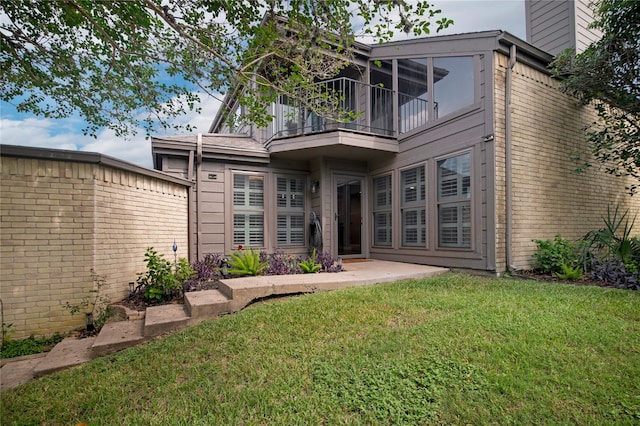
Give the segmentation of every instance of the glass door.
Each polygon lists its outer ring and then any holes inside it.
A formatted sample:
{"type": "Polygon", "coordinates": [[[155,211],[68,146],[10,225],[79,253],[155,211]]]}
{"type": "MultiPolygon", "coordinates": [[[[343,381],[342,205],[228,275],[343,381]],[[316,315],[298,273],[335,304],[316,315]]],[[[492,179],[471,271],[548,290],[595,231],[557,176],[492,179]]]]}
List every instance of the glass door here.
{"type": "Polygon", "coordinates": [[[362,178],[351,176],[338,176],[336,180],[336,210],[335,214],[337,235],[338,256],[345,257],[362,257],[362,178]]]}

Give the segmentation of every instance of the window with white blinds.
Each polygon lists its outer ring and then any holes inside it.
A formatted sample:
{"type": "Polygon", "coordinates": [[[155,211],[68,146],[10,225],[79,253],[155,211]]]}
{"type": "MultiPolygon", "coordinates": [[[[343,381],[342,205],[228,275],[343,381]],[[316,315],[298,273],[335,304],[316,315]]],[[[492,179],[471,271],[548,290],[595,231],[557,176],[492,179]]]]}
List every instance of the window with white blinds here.
{"type": "Polygon", "coordinates": [[[379,246],[392,246],[392,182],[391,175],[378,177],[373,179],[373,202],[374,234],[374,245],[379,246]]]}
{"type": "Polygon", "coordinates": [[[401,192],[402,245],[404,246],[411,247],[426,247],[426,201],[425,178],[425,170],[424,166],[420,166],[414,168],[402,171],[400,184],[401,192]]]}
{"type": "Polygon", "coordinates": [[[233,241],[234,245],[240,245],[252,247],[264,247],[264,177],[260,175],[251,175],[238,173],[233,175],[233,229],[234,233],[233,241]]]}
{"type": "Polygon", "coordinates": [[[305,210],[304,197],[305,179],[300,177],[277,177],[277,184],[277,242],[278,246],[300,246],[305,244],[305,210]]]}
{"type": "Polygon", "coordinates": [[[437,165],[438,173],[438,212],[439,246],[455,248],[471,248],[471,153],[467,153],[438,161],[437,165]]]}

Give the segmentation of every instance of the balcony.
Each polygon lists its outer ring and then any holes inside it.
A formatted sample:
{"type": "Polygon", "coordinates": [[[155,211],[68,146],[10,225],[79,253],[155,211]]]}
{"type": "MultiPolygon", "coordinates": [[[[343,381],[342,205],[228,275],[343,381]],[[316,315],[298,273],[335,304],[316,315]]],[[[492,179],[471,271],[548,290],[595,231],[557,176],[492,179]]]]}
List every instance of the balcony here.
{"type": "Polygon", "coordinates": [[[437,103],[432,110],[429,118],[429,101],[424,91],[414,90],[412,94],[397,93],[380,85],[373,85],[343,77],[317,83],[318,90],[313,91],[313,96],[326,102],[322,116],[287,96],[280,96],[274,106],[273,114],[274,118],[266,144],[271,153],[285,157],[302,159],[314,155],[335,155],[344,158],[360,158],[364,156],[370,158],[398,152],[398,136],[425,125],[438,114],[437,103]]]}
{"type": "Polygon", "coordinates": [[[272,138],[290,137],[330,131],[343,130],[390,137],[395,136],[393,113],[393,91],[379,86],[375,86],[347,78],[337,78],[319,83],[318,90],[313,93],[322,103],[323,99],[327,103],[321,107],[327,108],[321,116],[297,102],[285,96],[280,96],[274,107],[274,121],[272,138]]]}
{"type": "MultiPolygon", "coordinates": [[[[426,124],[429,119],[429,101],[425,98],[426,93],[420,93],[416,96],[398,92],[397,100],[398,104],[394,108],[395,94],[393,90],[343,77],[318,83],[320,93],[331,99],[329,108],[321,116],[286,96],[280,96],[274,107],[274,120],[272,138],[291,137],[331,131],[342,130],[389,137],[396,137],[426,124]],[[398,111],[396,121],[394,115],[394,110],[398,111]]],[[[436,102],[433,112],[433,117],[437,118],[438,110],[436,102]]]]}

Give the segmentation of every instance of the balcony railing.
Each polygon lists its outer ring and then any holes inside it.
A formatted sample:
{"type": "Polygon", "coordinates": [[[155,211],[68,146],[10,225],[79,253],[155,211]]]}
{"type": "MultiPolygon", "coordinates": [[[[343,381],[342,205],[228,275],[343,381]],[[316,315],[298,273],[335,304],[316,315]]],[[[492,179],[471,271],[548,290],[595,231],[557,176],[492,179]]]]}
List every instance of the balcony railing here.
{"type": "Polygon", "coordinates": [[[273,137],[275,138],[337,130],[350,130],[394,137],[425,125],[431,120],[438,118],[438,104],[434,103],[431,119],[429,115],[429,102],[426,98],[426,92],[419,96],[397,93],[397,121],[394,121],[394,91],[381,87],[346,78],[338,78],[319,83],[316,87],[321,90],[314,91],[314,96],[327,100],[324,113],[319,115],[299,102],[280,95],[274,111],[273,137]]]}
{"type": "Polygon", "coordinates": [[[319,89],[316,93],[324,94],[328,100],[327,110],[320,116],[310,109],[282,95],[275,105],[273,133],[274,138],[336,130],[349,130],[370,133],[387,136],[395,135],[393,115],[393,91],[379,86],[375,86],[347,78],[338,78],[318,83],[319,89]]]}

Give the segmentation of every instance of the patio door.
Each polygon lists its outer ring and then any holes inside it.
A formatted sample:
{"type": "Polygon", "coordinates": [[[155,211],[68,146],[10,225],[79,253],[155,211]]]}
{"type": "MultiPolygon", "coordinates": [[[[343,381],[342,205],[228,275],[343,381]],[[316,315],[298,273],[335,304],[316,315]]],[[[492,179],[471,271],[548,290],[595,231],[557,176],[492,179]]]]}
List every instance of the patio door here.
{"type": "Polygon", "coordinates": [[[335,192],[336,196],[335,205],[335,213],[337,249],[338,256],[347,258],[352,257],[362,257],[362,243],[363,215],[362,211],[363,205],[362,198],[363,178],[358,176],[351,176],[337,175],[335,181],[335,192]]]}

